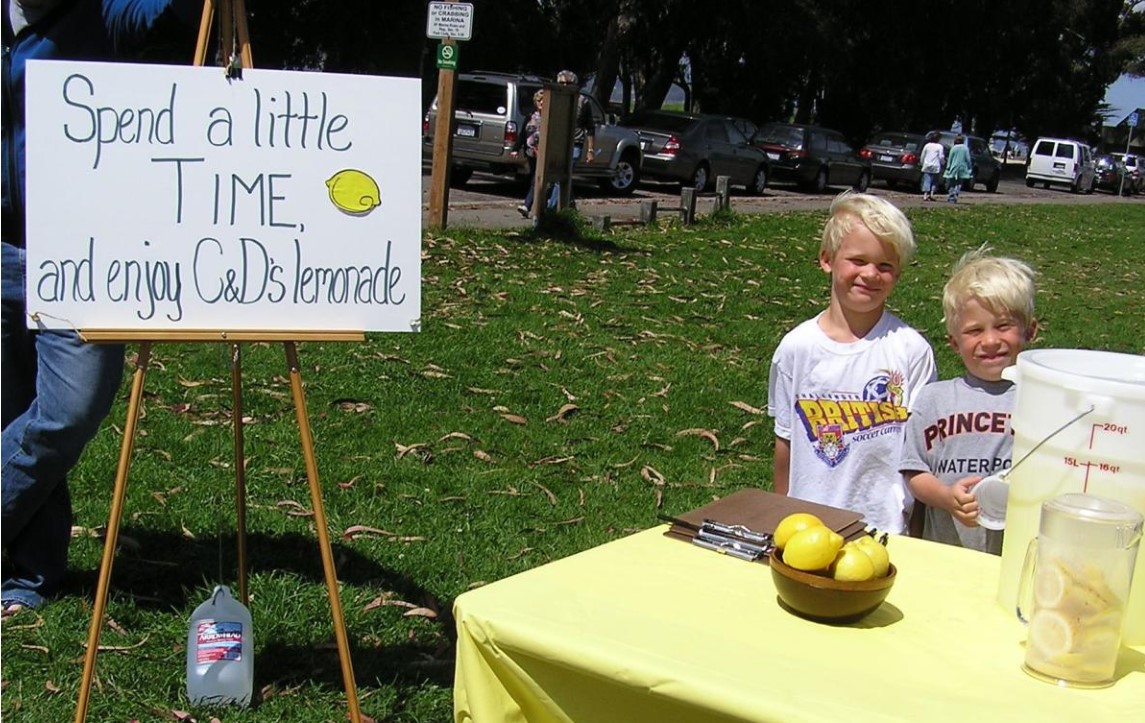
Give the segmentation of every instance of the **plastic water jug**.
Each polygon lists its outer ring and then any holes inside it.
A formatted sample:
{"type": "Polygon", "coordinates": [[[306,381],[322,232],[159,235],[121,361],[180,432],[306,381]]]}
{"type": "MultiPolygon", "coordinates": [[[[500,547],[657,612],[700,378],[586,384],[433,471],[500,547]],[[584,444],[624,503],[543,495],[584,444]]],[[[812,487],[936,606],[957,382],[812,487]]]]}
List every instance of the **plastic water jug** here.
{"type": "MultiPolygon", "coordinates": [[[[1046,349],[1024,351],[1003,375],[1016,383],[1016,399],[1010,423],[1014,433],[1013,461],[1025,459],[1009,476],[998,600],[1007,610],[1015,610],[1021,572],[1028,545],[1037,535],[1042,502],[1066,493],[1094,494],[1117,500],[1145,514],[1145,356],[1087,350],[1046,349]],[[1062,428],[1072,417],[1078,420],[1062,428]]],[[[1128,602],[1123,642],[1132,646],[1145,643],[1145,554],[1137,557],[1133,587],[1128,602]]]]}
{"type": "Polygon", "coordinates": [[[209,599],[198,606],[191,616],[187,644],[186,671],[188,696],[192,705],[213,704],[227,704],[245,707],[250,703],[253,687],[253,642],[252,619],[248,609],[232,597],[228,586],[216,586],[209,599]]]}

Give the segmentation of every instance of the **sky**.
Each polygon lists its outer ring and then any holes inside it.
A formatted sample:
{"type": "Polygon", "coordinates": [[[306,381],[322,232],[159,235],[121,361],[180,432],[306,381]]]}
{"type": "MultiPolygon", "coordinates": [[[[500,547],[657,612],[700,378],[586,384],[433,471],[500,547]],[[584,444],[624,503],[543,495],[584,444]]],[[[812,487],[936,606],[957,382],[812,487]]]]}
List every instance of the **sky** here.
{"type": "Polygon", "coordinates": [[[1134,78],[1124,75],[1108,87],[1105,99],[1115,113],[1106,121],[1112,124],[1118,123],[1135,108],[1145,108],[1145,78],[1134,78]]]}

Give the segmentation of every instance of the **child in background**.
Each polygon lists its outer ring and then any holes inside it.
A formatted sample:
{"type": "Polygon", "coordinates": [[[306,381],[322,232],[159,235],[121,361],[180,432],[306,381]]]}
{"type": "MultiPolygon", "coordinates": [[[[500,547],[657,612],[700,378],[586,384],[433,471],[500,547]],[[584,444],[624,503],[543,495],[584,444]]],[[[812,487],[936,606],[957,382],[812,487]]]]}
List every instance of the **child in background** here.
{"type": "Polygon", "coordinates": [[[961,377],[932,384],[922,390],[906,427],[906,439],[900,468],[923,516],[923,538],[1000,555],[1003,532],[984,529],[977,524],[979,509],[972,488],[984,477],[1010,468],[1013,437],[1009,422],[1015,394],[1013,382],[1002,379],[1001,370],[1016,363],[1017,354],[1035,337],[1037,325],[1034,315],[1034,271],[1021,261],[987,255],[985,247],[962,257],[944,288],[943,308],[950,346],[960,355],[967,372],[961,377]]]}
{"type": "Polygon", "coordinates": [[[909,221],[897,207],[877,196],[845,192],[833,200],[819,250],[819,265],[832,279],[828,309],[785,334],[773,356],[769,375],[768,414],[774,418],[775,442],[774,490],[778,493],[863,513],[868,524],[895,534],[904,531],[907,496],[899,469],[903,428],[920,388],[937,378],[932,348],[920,334],[885,309],[885,304],[916,248],[909,221]]]}

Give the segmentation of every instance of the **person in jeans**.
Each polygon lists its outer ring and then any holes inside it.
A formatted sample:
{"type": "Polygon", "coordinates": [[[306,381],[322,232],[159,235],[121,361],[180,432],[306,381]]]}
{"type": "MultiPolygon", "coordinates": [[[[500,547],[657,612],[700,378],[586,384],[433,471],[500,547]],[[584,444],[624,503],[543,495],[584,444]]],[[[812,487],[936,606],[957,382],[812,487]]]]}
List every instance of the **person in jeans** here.
{"type": "Polygon", "coordinates": [[[115,60],[123,53],[143,48],[142,43],[173,20],[193,29],[202,9],[202,0],[3,0],[4,71],[3,144],[2,288],[0,295],[0,367],[2,371],[2,468],[3,618],[27,608],[37,608],[59,591],[66,572],[73,511],[66,477],[110,410],[122,377],[124,350],[123,345],[84,343],[75,331],[28,329],[25,301],[26,267],[25,234],[25,68],[32,59],[115,60]]]}
{"type": "Polygon", "coordinates": [[[537,157],[540,141],[540,133],[544,99],[544,92],[542,88],[533,93],[534,109],[527,122],[523,133],[519,134],[516,146],[511,153],[511,157],[516,157],[523,151],[528,161],[530,169],[527,192],[522,204],[517,207],[518,212],[527,219],[531,214],[534,199],[537,164],[537,157]]]}
{"type": "Polygon", "coordinates": [[[962,184],[972,177],[972,164],[969,150],[965,142],[965,137],[961,134],[957,134],[954,140],[954,144],[951,150],[944,175],[948,191],[947,202],[957,204],[962,184]]]}
{"type": "Polygon", "coordinates": [[[937,180],[942,170],[945,157],[945,149],[939,141],[939,135],[933,131],[927,135],[925,144],[920,152],[920,165],[922,173],[921,186],[924,201],[934,201],[933,192],[937,184],[937,180]]]}

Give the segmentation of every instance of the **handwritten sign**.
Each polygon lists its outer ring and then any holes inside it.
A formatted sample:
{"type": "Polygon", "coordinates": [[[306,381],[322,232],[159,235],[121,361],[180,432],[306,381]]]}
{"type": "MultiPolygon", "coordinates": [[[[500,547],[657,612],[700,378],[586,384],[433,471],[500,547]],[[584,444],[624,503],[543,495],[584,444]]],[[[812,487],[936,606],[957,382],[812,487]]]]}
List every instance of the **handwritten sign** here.
{"type": "Polygon", "coordinates": [[[421,226],[420,83],[415,79],[244,69],[241,79],[226,80],[222,69],[174,66],[32,61],[27,69],[27,304],[30,326],[95,329],[416,331],[421,305],[420,250],[421,226]]]}

